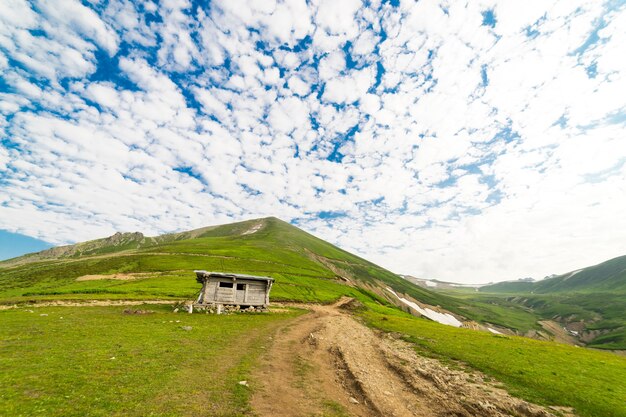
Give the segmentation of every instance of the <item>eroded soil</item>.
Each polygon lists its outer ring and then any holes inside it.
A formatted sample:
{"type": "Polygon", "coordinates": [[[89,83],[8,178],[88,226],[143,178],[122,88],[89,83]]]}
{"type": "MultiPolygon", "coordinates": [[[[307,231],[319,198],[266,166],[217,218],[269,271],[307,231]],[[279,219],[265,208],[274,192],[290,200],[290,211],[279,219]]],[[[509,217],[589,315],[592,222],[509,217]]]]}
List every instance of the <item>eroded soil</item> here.
{"type": "MultiPolygon", "coordinates": [[[[537,406],[513,397],[478,373],[452,369],[436,360],[419,356],[409,344],[390,335],[378,333],[366,327],[343,309],[350,299],[343,299],[333,306],[307,306],[310,312],[291,321],[275,333],[272,346],[262,358],[261,366],[254,371],[252,381],[254,393],[251,404],[256,415],[281,417],[292,416],[455,416],[462,417],[483,416],[487,417],[504,416],[545,417],[555,415],[552,410],[537,406]]],[[[561,409],[562,415],[568,415],[568,411],[561,409]]]]}

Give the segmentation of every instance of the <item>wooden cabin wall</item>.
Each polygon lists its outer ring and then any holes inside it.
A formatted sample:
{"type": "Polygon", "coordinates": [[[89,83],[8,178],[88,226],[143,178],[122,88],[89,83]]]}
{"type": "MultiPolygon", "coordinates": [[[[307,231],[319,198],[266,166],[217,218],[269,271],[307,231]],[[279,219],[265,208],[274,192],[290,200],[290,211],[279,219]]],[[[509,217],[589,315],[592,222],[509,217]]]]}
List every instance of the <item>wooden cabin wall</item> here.
{"type": "Polygon", "coordinates": [[[225,304],[250,305],[256,306],[265,305],[269,302],[267,294],[269,285],[265,282],[240,280],[232,281],[225,279],[214,279],[206,281],[203,285],[203,294],[199,297],[198,302],[204,304],[220,303],[225,304]],[[232,288],[218,286],[220,282],[232,284],[232,288]],[[245,284],[245,290],[237,290],[237,284],[245,284]]]}
{"type": "Polygon", "coordinates": [[[206,281],[205,294],[203,302],[206,303],[212,303],[215,299],[215,297],[217,289],[217,281],[214,280],[206,281]]]}
{"type": "Polygon", "coordinates": [[[266,294],[266,282],[249,282],[248,285],[247,304],[254,305],[261,305],[265,304],[266,294]]]}
{"type": "Polygon", "coordinates": [[[215,301],[221,303],[228,303],[233,304],[235,301],[235,284],[231,281],[224,280],[216,281],[215,301]],[[222,282],[233,285],[230,288],[226,287],[220,287],[219,282],[222,282]]]}

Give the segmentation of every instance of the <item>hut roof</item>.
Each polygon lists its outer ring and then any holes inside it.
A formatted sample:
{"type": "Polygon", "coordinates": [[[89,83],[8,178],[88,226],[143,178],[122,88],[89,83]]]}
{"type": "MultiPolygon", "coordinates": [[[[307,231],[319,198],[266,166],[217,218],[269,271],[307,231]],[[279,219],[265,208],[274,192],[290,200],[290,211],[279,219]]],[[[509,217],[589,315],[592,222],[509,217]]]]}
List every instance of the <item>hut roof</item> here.
{"type": "Polygon", "coordinates": [[[202,270],[196,270],[197,280],[201,282],[209,278],[227,278],[235,280],[240,279],[262,281],[267,281],[272,282],[275,280],[273,278],[262,276],[255,276],[251,275],[230,273],[218,272],[213,272],[202,270]]]}

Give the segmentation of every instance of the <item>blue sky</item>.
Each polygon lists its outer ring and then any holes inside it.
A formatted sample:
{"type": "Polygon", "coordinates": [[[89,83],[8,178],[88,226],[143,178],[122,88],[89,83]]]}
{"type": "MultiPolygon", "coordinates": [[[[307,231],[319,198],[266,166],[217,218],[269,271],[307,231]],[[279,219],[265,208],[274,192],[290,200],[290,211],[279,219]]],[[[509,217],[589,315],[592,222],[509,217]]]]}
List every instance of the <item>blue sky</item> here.
{"type": "Polygon", "coordinates": [[[452,2],[448,1],[210,1],[166,0],[161,2],[8,0],[0,10],[0,230],[58,245],[106,236],[118,231],[139,231],[151,235],[264,216],[277,216],[399,273],[464,282],[485,282],[568,271],[626,253],[626,118],[625,1],[452,2]]]}
{"type": "Polygon", "coordinates": [[[26,253],[43,250],[52,246],[46,242],[19,234],[12,233],[0,230],[0,260],[12,258],[26,253]]]}

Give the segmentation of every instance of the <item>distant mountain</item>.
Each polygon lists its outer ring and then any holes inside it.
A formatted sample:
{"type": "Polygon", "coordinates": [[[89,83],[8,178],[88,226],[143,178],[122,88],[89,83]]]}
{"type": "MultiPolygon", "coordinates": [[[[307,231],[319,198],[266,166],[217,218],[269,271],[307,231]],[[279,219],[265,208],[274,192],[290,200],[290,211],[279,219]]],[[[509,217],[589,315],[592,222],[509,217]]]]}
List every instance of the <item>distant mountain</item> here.
{"type": "Polygon", "coordinates": [[[551,276],[539,281],[531,282],[525,280],[499,283],[481,287],[477,296],[471,299],[475,301],[483,301],[508,307],[518,305],[542,319],[557,322],[571,336],[576,338],[580,343],[598,348],[626,350],[626,256],[621,256],[589,267],[555,276],[551,276]]]}
{"type": "Polygon", "coordinates": [[[476,290],[483,285],[479,284],[463,284],[444,281],[439,280],[435,279],[430,279],[420,278],[409,275],[399,275],[409,281],[424,288],[431,289],[439,290],[450,289],[458,289],[460,288],[476,290]]]}
{"type": "Polygon", "coordinates": [[[481,287],[479,291],[493,293],[531,293],[538,294],[580,292],[613,292],[626,293],[626,256],[621,256],[596,265],[533,282],[527,280],[509,281],[481,287]]]}

